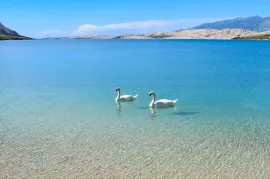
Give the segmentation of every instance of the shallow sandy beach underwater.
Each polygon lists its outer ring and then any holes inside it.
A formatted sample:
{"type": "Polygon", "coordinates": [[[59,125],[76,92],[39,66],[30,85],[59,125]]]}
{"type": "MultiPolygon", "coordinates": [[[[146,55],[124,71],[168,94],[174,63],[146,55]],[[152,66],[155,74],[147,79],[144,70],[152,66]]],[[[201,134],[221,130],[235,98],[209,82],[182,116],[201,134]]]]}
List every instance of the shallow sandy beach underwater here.
{"type": "Polygon", "coordinates": [[[264,42],[224,41],[146,40],[140,41],[94,41],[30,41],[26,47],[25,42],[0,42],[0,52],[5,58],[1,59],[0,98],[0,178],[25,178],[29,179],[46,178],[69,179],[78,178],[169,178],[258,179],[269,179],[270,173],[270,104],[269,87],[270,81],[269,44],[264,42]],[[150,90],[154,90],[159,98],[180,99],[175,108],[150,110],[148,106],[151,100],[148,95],[150,90]],[[138,100],[132,103],[122,104],[119,109],[114,101],[116,94],[115,89],[119,85],[124,93],[139,94],[138,100]],[[135,68],[116,70],[128,64],[135,68]],[[165,67],[171,70],[161,72],[165,67]]]}

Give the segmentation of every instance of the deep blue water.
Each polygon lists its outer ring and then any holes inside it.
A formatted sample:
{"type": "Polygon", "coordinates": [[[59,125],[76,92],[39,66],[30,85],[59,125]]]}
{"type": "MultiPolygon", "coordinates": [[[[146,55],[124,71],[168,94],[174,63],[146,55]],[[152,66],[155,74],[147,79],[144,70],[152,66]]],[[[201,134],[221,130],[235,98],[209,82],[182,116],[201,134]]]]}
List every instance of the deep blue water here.
{"type": "MultiPolygon", "coordinates": [[[[174,172],[180,176],[189,176],[193,178],[201,175],[228,178],[240,176],[267,178],[269,173],[270,123],[270,43],[266,41],[197,40],[35,40],[33,41],[0,41],[0,144],[4,150],[5,156],[1,156],[6,171],[3,176],[16,172],[29,176],[41,175],[43,171],[37,171],[29,175],[19,170],[29,167],[30,163],[40,169],[44,165],[59,160],[63,156],[70,154],[73,158],[66,161],[85,171],[92,171],[93,176],[98,177],[114,175],[118,177],[137,171],[148,171],[147,167],[161,166],[164,162],[168,163],[167,171],[172,171],[178,161],[183,166],[174,172]],[[21,155],[36,153],[44,149],[43,144],[46,140],[50,146],[56,143],[64,147],[59,149],[59,153],[51,152],[48,158],[43,152],[33,156],[29,163],[8,167],[11,158],[21,155]],[[151,110],[148,106],[151,100],[147,94],[154,89],[158,98],[180,99],[177,106],[171,109],[151,110]],[[116,87],[120,87],[123,94],[139,94],[138,100],[132,103],[119,106],[115,105],[116,87]],[[166,157],[162,161],[156,160],[149,164],[144,159],[148,154],[135,152],[142,150],[151,151],[161,157],[166,157]],[[91,160],[102,153],[106,157],[102,159],[104,172],[100,174],[92,167],[97,164],[91,160]],[[104,147],[104,143],[111,143],[117,152],[122,147],[129,145],[127,159],[123,159],[122,153],[113,153],[114,149],[104,147]],[[81,148],[96,154],[89,155],[89,165],[84,166],[74,163],[75,158],[82,163],[85,154],[81,148]],[[112,163],[120,160],[125,163],[134,158],[138,161],[126,168],[118,163],[112,163]],[[165,147],[172,147],[171,151],[178,160],[166,158],[171,155],[165,151],[165,147]],[[210,162],[208,169],[202,170],[200,162],[205,163],[210,162]],[[79,141],[83,147],[72,146],[79,141]],[[108,167],[112,165],[123,171],[108,167]],[[54,136],[47,140],[45,136],[54,136]],[[199,157],[195,162],[194,156],[199,157]],[[234,171],[235,166],[240,170],[234,171]],[[182,152],[177,155],[177,150],[182,152]]],[[[64,171],[54,165],[49,165],[43,172],[48,172],[53,169],[58,177],[64,177],[64,171]]],[[[160,171],[157,175],[169,177],[168,173],[160,171]]],[[[149,176],[145,173],[144,177],[155,175],[155,169],[149,176]]]]}

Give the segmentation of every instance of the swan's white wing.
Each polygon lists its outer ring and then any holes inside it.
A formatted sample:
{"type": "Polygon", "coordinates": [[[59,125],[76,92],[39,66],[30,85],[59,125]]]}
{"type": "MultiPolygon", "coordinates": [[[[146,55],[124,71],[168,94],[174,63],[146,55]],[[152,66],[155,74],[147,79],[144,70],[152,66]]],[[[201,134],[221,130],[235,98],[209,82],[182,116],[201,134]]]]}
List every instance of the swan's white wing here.
{"type": "Polygon", "coordinates": [[[171,102],[171,100],[165,99],[161,99],[155,102],[167,103],[171,102]]]}
{"type": "Polygon", "coordinates": [[[132,101],[136,99],[137,98],[132,95],[122,95],[121,97],[120,95],[120,100],[123,101],[132,101]]]}
{"type": "Polygon", "coordinates": [[[153,104],[157,107],[170,107],[174,106],[174,104],[178,101],[176,100],[170,100],[166,99],[162,99],[157,101],[153,104]]]}
{"type": "Polygon", "coordinates": [[[122,98],[126,98],[124,99],[133,98],[133,96],[131,95],[123,95],[119,97],[122,98]]]}

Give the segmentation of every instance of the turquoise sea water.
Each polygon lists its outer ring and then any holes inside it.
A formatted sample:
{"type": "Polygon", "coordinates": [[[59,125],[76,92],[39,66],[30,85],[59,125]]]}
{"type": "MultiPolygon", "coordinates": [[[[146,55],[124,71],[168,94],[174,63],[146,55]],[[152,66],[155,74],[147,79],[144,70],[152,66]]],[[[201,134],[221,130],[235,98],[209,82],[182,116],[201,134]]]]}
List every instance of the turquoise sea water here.
{"type": "Polygon", "coordinates": [[[146,178],[269,178],[270,172],[270,43],[266,41],[229,41],[207,40],[42,40],[33,41],[0,41],[0,178],[146,178]],[[175,108],[150,110],[148,106],[151,100],[147,94],[153,89],[159,98],[180,99],[175,108]],[[115,87],[120,87],[123,94],[140,94],[137,101],[117,106],[114,100],[116,96],[115,87]]]}

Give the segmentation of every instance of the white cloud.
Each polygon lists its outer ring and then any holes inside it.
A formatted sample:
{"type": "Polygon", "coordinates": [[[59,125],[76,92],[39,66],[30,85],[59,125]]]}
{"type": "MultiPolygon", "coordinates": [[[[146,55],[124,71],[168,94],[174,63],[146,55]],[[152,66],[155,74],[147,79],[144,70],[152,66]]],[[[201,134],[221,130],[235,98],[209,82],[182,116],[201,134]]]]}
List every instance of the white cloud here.
{"type": "Polygon", "coordinates": [[[152,20],[140,21],[130,22],[111,24],[100,25],[90,24],[86,24],[82,25],[75,30],[73,32],[74,35],[89,34],[102,31],[129,30],[143,29],[147,30],[161,30],[165,29],[165,31],[167,27],[173,27],[172,29],[176,30],[179,29],[183,28],[187,28],[207,22],[211,22],[225,19],[223,18],[219,18],[211,19],[207,18],[201,19],[192,19],[172,20],[152,20]]]}
{"type": "Polygon", "coordinates": [[[74,32],[76,34],[87,32],[96,31],[112,30],[129,29],[146,29],[150,28],[168,26],[173,25],[181,22],[181,20],[150,20],[146,21],[141,21],[131,22],[112,24],[108,24],[100,26],[99,26],[92,24],[85,24],[77,28],[74,32]]]}
{"type": "Polygon", "coordinates": [[[41,31],[40,34],[41,36],[45,36],[53,34],[56,34],[61,33],[57,30],[48,30],[46,31],[41,31]]]}

